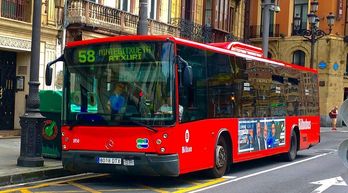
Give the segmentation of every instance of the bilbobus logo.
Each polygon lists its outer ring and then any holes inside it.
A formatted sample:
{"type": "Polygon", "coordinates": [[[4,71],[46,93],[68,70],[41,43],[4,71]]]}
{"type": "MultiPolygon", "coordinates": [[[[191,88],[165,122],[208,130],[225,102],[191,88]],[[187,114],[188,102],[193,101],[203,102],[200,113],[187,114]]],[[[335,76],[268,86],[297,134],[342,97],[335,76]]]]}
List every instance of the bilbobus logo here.
{"type": "Polygon", "coordinates": [[[299,119],[298,123],[300,131],[301,130],[306,130],[311,129],[311,121],[303,120],[304,119],[299,119]]]}

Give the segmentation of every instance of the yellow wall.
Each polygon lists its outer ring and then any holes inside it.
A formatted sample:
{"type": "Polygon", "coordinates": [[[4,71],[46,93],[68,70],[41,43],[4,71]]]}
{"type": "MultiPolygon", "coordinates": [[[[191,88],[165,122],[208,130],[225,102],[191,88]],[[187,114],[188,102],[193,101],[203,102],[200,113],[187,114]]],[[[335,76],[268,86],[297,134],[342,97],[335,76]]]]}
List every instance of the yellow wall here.
{"type": "Polygon", "coordinates": [[[281,24],[280,27],[279,32],[287,36],[291,35],[292,26],[293,20],[293,0],[289,0],[291,1],[279,1],[280,11],[279,13],[275,14],[275,24],[281,24]]]}
{"type": "MultiPolygon", "coordinates": [[[[338,9],[337,5],[338,1],[336,0],[335,1],[319,0],[319,3],[318,16],[320,16],[320,28],[323,30],[327,31],[328,29],[326,17],[331,11],[335,16],[338,16],[338,9]]],[[[343,7],[342,12],[343,10],[343,15],[341,19],[338,20],[338,18],[335,19],[335,23],[333,29],[332,34],[334,34],[342,36],[344,35],[345,20],[346,2],[347,1],[342,0],[343,2],[343,7]]]]}
{"type": "Polygon", "coordinates": [[[255,2],[254,0],[252,3],[251,1],[250,14],[250,23],[251,27],[253,25],[260,25],[261,11],[261,6],[260,1],[255,2]]]}
{"type": "Polygon", "coordinates": [[[181,0],[172,0],[172,5],[171,18],[180,18],[181,14],[181,0]]]}
{"type": "Polygon", "coordinates": [[[203,0],[196,0],[194,3],[194,8],[193,12],[194,16],[194,22],[201,25],[203,24],[203,0]]]}

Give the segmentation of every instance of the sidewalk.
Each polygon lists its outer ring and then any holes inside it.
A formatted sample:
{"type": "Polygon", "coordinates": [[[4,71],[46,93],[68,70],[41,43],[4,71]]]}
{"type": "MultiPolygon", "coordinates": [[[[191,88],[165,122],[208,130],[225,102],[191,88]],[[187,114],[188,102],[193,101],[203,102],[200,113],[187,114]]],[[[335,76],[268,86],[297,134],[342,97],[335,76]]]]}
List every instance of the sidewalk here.
{"type": "MultiPolygon", "coordinates": [[[[336,130],[332,130],[332,127],[321,127],[320,130],[320,132],[336,132],[334,131],[336,130]]],[[[336,129],[337,132],[348,132],[348,127],[344,126],[340,127],[337,127],[337,131],[336,129]]]]}
{"type": "Polygon", "coordinates": [[[44,167],[21,167],[17,166],[17,160],[20,154],[20,136],[7,136],[5,137],[0,137],[0,186],[22,183],[27,182],[56,177],[64,176],[70,173],[64,170],[63,169],[62,164],[60,160],[50,159],[44,159],[44,167]]]}

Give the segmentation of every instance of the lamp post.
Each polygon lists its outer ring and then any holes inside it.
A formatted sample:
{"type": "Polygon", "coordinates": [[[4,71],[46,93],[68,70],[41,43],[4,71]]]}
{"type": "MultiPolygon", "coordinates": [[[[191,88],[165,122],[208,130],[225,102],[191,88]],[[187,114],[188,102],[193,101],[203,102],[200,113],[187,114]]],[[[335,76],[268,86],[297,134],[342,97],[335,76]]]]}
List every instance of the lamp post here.
{"type": "Polygon", "coordinates": [[[32,27],[31,57],[30,66],[29,94],[26,103],[25,114],[20,117],[21,133],[21,140],[20,155],[17,160],[17,166],[36,167],[43,166],[44,162],[42,155],[42,145],[41,130],[44,117],[40,114],[39,109],[39,105],[40,101],[38,92],[40,83],[38,80],[39,76],[40,47],[41,21],[41,0],[34,0],[33,20],[32,27]]]}
{"type": "Polygon", "coordinates": [[[140,0],[139,15],[139,19],[137,29],[137,35],[147,35],[148,33],[148,28],[147,11],[147,0],[140,0]]]}
{"type": "Polygon", "coordinates": [[[264,56],[266,57],[268,56],[269,38],[270,20],[270,12],[273,11],[277,13],[280,11],[278,0],[276,4],[271,2],[271,0],[264,0],[264,1],[261,5],[263,8],[263,21],[262,26],[263,24],[262,35],[262,47],[264,56]]]}
{"type": "MultiPolygon", "coordinates": [[[[314,0],[309,4],[311,4],[310,13],[307,15],[309,24],[310,24],[310,29],[307,29],[300,33],[304,38],[310,41],[311,45],[310,66],[310,68],[313,68],[314,64],[314,47],[317,40],[325,36],[330,34],[332,30],[332,27],[334,24],[335,17],[331,11],[327,17],[326,16],[329,28],[329,32],[327,33],[320,29],[319,28],[319,18],[316,14],[318,10],[318,4],[319,6],[318,0],[314,0]]],[[[301,19],[297,14],[294,18],[294,26],[296,30],[294,31],[299,31],[299,30],[301,19]]]]}

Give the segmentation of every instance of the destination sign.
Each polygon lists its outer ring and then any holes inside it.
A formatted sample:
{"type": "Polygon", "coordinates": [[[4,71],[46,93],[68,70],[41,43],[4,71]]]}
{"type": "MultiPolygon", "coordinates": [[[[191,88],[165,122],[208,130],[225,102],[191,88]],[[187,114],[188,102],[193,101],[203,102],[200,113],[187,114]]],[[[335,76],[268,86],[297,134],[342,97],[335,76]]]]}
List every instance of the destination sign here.
{"type": "Polygon", "coordinates": [[[132,62],[145,60],[154,59],[155,47],[153,43],[147,44],[141,43],[143,44],[135,43],[124,43],[120,44],[112,44],[96,45],[85,47],[79,47],[75,48],[74,53],[74,58],[76,62],[81,64],[86,63],[103,63],[126,62],[132,62]]]}

